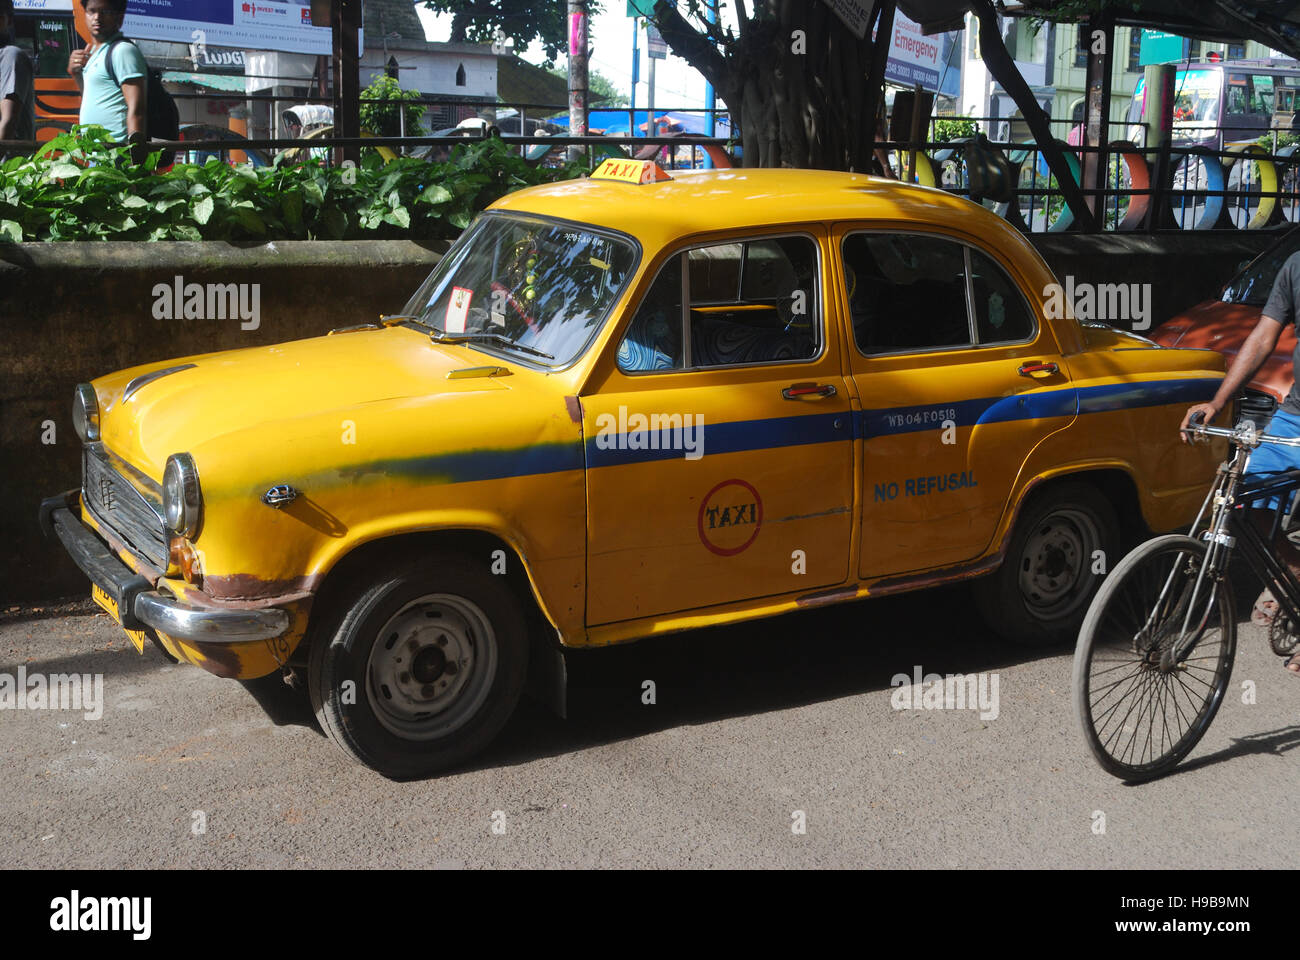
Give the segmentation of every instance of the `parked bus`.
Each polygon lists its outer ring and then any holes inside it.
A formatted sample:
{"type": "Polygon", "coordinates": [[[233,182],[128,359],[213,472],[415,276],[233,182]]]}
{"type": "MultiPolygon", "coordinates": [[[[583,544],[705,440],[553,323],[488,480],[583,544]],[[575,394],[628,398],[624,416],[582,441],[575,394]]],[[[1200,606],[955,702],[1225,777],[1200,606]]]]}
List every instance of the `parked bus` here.
{"type": "MultiPolygon", "coordinates": [[[[1272,129],[1289,131],[1300,104],[1300,64],[1293,60],[1270,60],[1184,63],[1176,70],[1173,132],[1174,144],[1178,146],[1200,146],[1222,149],[1254,141],[1272,129]]],[[[1145,116],[1145,79],[1139,79],[1128,112],[1129,138],[1144,147],[1146,127],[1140,125],[1155,122],[1145,116]]]]}
{"type": "Polygon", "coordinates": [[[77,122],[82,96],[67,71],[70,52],[86,45],[77,31],[72,0],[44,0],[40,3],[17,0],[15,15],[15,42],[32,57],[35,65],[35,106],[37,139],[45,143],[77,122]]]}

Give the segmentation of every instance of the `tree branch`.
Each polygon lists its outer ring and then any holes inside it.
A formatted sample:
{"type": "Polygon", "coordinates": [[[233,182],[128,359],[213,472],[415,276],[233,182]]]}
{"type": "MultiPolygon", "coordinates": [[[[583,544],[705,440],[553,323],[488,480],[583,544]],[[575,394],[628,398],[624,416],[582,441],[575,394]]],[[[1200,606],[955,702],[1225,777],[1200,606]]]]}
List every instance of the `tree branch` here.
{"type": "Polygon", "coordinates": [[[990,0],[971,0],[970,9],[979,20],[981,50],[986,65],[993,76],[1019,107],[1043,156],[1057,181],[1064,199],[1078,223],[1086,229],[1094,225],[1095,219],[1065,161],[1064,157],[1051,131],[1049,117],[1045,114],[1003,43],[997,16],[990,0]]]}
{"type": "Polygon", "coordinates": [[[710,39],[692,26],[675,8],[669,0],[657,0],[653,13],[653,18],[662,35],[675,54],[683,58],[697,70],[718,90],[729,89],[730,84],[724,59],[710,39]]]}

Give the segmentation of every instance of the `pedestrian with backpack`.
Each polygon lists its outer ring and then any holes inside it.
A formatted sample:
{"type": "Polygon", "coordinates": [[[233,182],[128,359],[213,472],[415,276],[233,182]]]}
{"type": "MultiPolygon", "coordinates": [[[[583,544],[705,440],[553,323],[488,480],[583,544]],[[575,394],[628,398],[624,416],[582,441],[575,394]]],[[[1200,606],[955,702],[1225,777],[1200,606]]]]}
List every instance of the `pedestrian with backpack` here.
{"type": "MultiPolygon", "coordinates": [[[[68,69],[82,91],[81,124],[103,126],[118,142],[127,141],[133,144],[133,159],[139,164],[148,155],[148,140],[177,140],[179,136],[179,117],[175,102],[163,86],[161,72],[151,69],[137,46],[120,33],[129,0],[81,0],[94,43],[90,48],[72,52],[68,69]]],[[[158,167],[170,166],[174,159],[174,153],[163,152],[158,167]]]]}
{"type": "Polygon", "coordinates": [[[148,93],[148,66],[139,49],[120,35],[129,0],[81,0],[93,41],[92,47],[71,52],[68,70],[83,94],[79,120],[83,126],[96,125],[103,127],[119,142],[147,139],[148,93]]]}

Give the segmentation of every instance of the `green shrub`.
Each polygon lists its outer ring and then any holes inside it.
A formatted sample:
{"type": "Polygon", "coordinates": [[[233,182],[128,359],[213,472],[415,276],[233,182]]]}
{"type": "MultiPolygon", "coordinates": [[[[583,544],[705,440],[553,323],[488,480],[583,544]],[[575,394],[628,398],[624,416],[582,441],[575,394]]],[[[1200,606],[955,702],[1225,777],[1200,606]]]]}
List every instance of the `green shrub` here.
{"type": "Polygon", "coordinates": [[[365,157],[356,169],[325,168],[317,159],[296,164],[281,157],[271,167],[233,166],[212,158],[204,166],[179,164],[165,173],[155,173],[157,153],[142,165],[131,165],[125,148],[113,147],[102,129],[92,128],[57,137],[32,157],[14,157],[0,165],[0,241],[120,240],[137,241],[186,240],[388,239],[408,238],[424,244],[454,238],[477,213],[505,194],[525,186],[575,177],[586,171],[579,163],[556,169],[534,168],[496,138],[456,145],[447,161],[433,162],[401,157],[385,165],[378,156],[365,157]]]}
{"type": "Polygon", "coordinates": [[[397,80],[386,75],[380,75],[360,95],[361,100],[378,100],[384,102],[370,103],[362,102],[359,109],[361,128],[378,137],[402,137],[400,111],[404,109],[406,117],[406,136],[418,136],[417,128],[426,111],[425,105],[405,101],[419,101],[421,92],[403,90],[397,80]]]}
{"type": "Polygon", "coordinates": [[[934,120],[934,142],[949,142],[962,138],[972,138],[978,133],[978,125],[975,120],[961,117],[941,117],[934,120]]]}
{"type": "MultiPolygon", "coordinates": [[[[1294,133],[1278,131],[1277,136],[1277,149],[1280,150],[1285,147],[1300,143],[1300,136],[1294,133]]],[[[1270,154],[1274,152],[1273,146],[1273,134],[1269,133],[1264,135],[1257,139],[1256,144],[1261,147],[1270,154]]]]}

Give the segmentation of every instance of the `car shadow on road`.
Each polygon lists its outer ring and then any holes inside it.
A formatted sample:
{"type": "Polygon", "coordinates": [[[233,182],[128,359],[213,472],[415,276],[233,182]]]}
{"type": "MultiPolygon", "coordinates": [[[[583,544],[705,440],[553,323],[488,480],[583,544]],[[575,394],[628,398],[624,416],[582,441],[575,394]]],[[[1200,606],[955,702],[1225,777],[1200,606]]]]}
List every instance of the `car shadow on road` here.
{"type": "MultiPolygon", "coordinates": [[[[875,691],[887,696],[894,675],[978,673],[1070,652],[1070,647],[1036,649],[1015,645],[993,633],[976,620],[967,588],[958,586],[807,611],[749,623],[697,630],[599,650],[573,652],[569,658],[569,717],[562,721],[540,704],[526,698],[494,744],[471,764],[474,769],[516,764],[650,734],[667,729],[789,709],[875,691]],[[647,681],[653,682],[654,704],[647,703],[647,681]]],[[[1068,664],[1060,682],[1068,686],[1068,664]]]]}
{"type": "MultiPolygon", "coordinates": [[[[1071,652],[1068,647],[1036,649],[1010,644],[977,621],[966,586],[957,586],[806,611],[749,623],[689,631],[608,648],[572,651],[568,657],[568,719],[562,719],[526,695],[494,744],[458,771],[514,765],[680,727],[794,708],[874,691],[889,691],[894,675],[975,673],[1071,652]],[[654,683],[654,704],[645,703],[646,680],[654,683]]],[[[290,689],[278,677],[242,684],[277,724],[303,725],[321,733],[304,692],[290,689]]]]}

